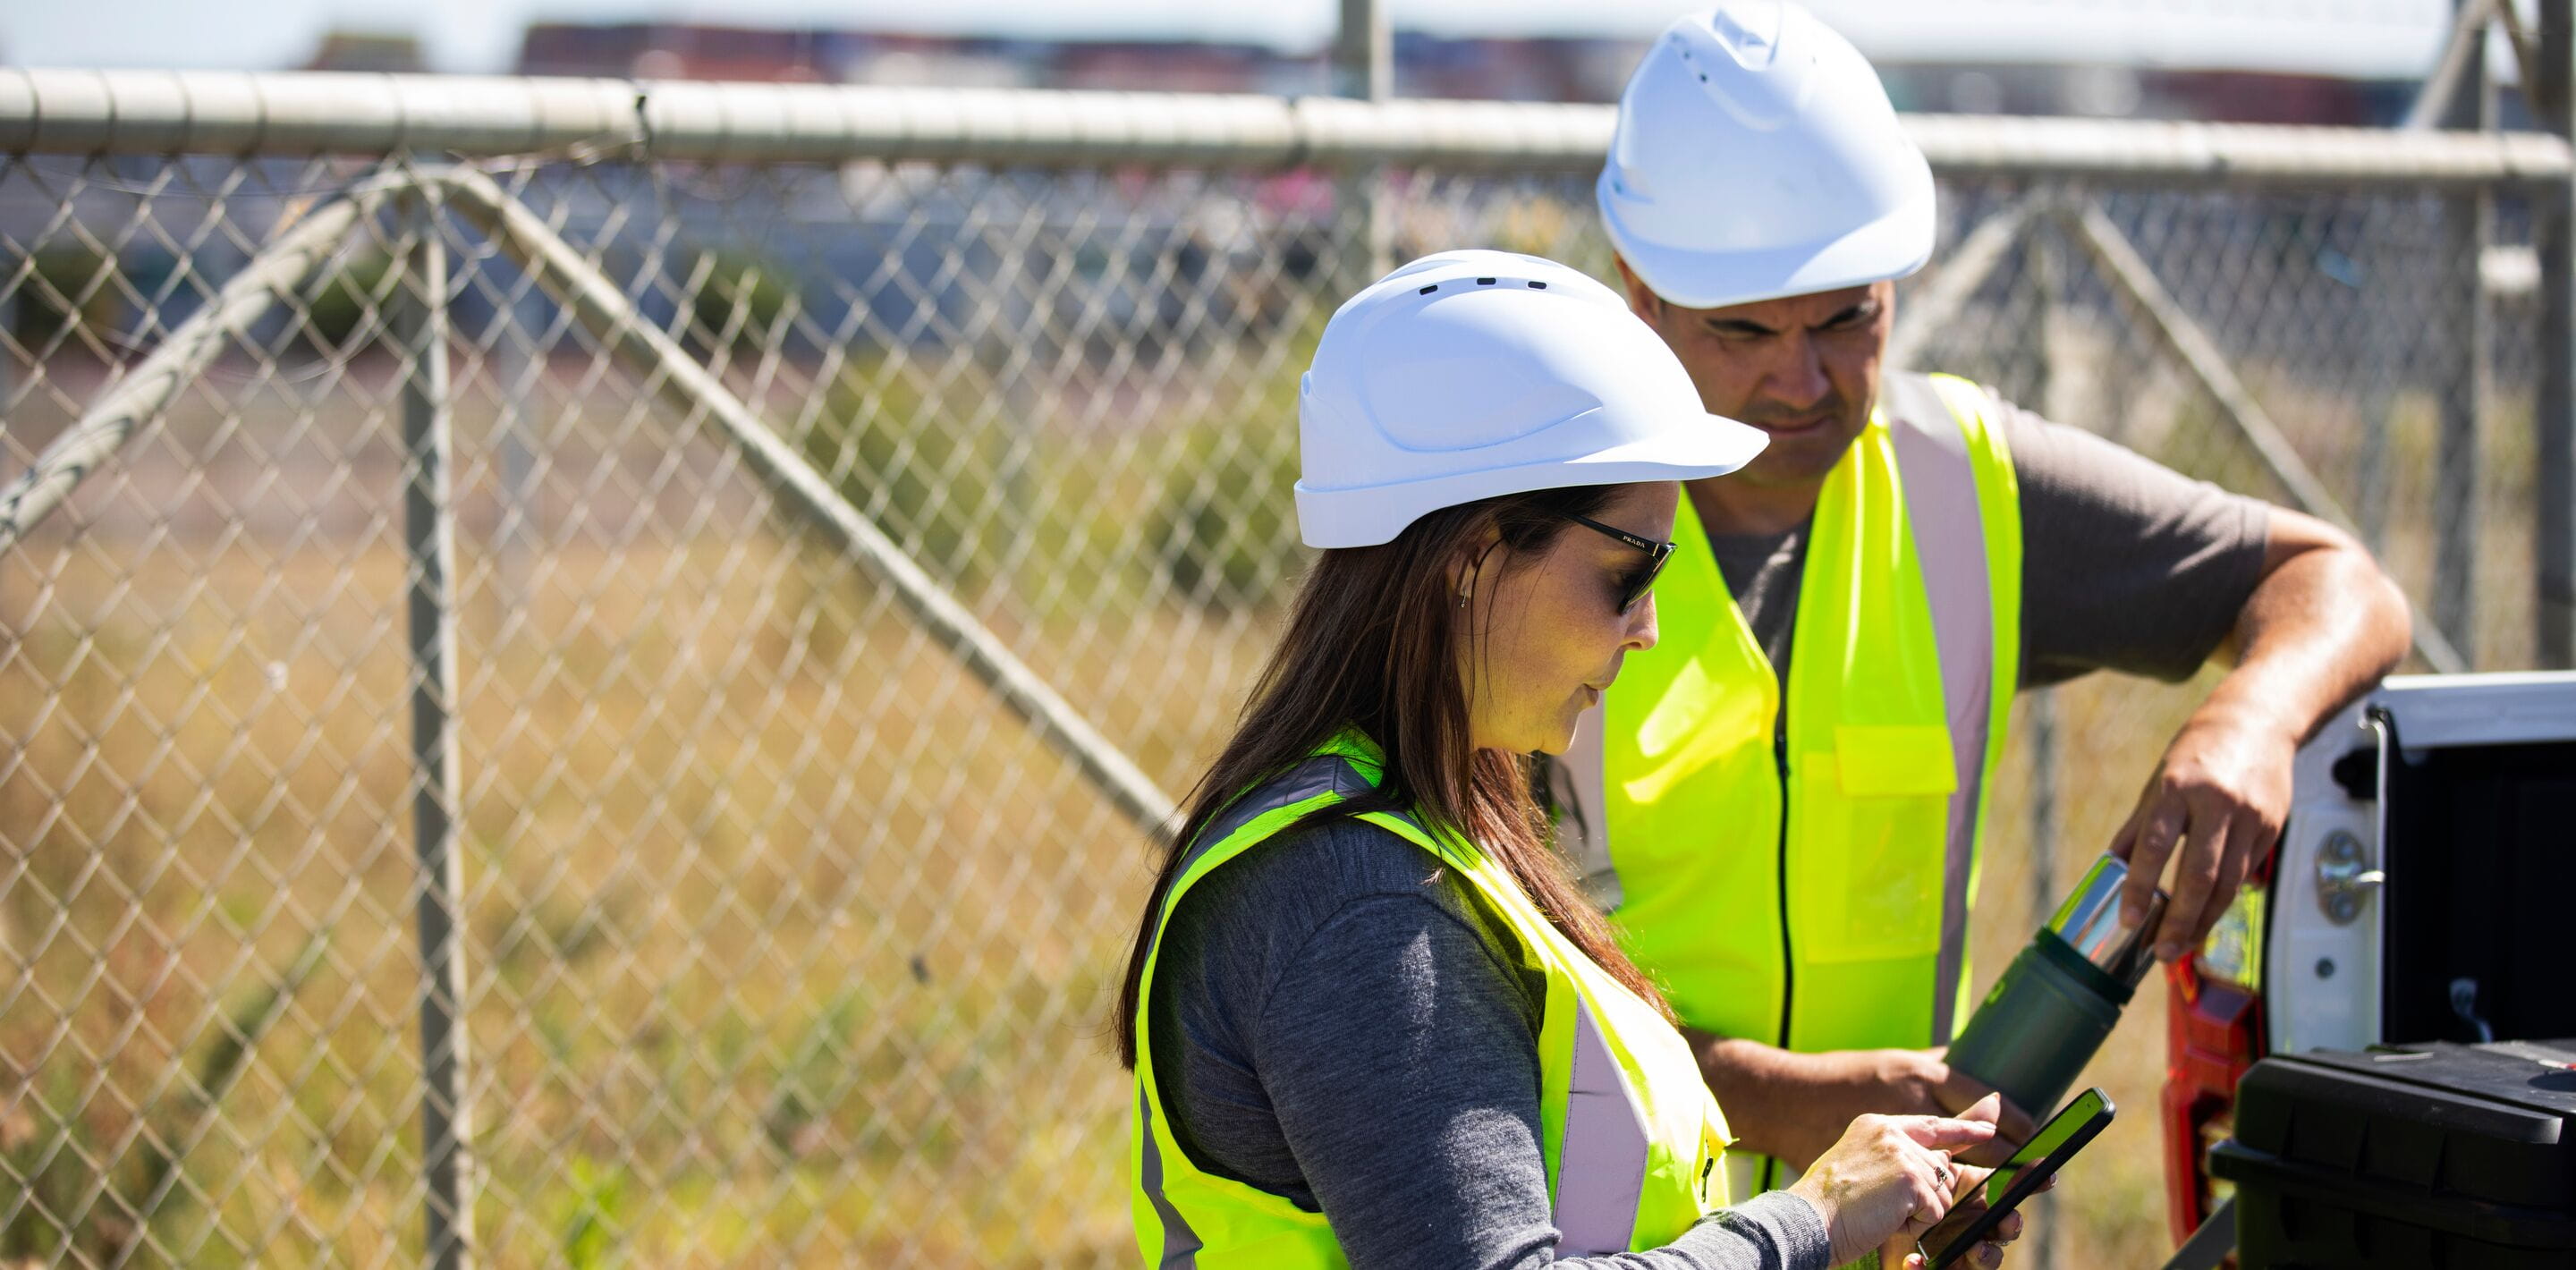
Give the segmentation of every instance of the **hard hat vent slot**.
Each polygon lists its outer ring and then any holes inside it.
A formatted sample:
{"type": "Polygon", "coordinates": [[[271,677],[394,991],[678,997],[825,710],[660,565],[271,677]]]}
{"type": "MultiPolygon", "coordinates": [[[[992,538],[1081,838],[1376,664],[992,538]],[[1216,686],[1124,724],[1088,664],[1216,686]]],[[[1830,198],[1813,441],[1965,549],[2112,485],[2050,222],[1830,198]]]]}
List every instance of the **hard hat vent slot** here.
{"type": "Polygon", "coordinates": [[[1545,282],[1533,280],[1527,283],[1528,288],[1541,290],[1546,289],[1547,285],[1545,282]]]}
{"type": "Polygon", "coordinates": [[[1478,285],[1487,286],[1496,284],[1497,279],[1493,277],[1481,277],[1476,280],[1478,285]]]}
{"type": "Polygon", "coordinates": [[[1419,288],[1418,294],[1426,295],[1434,293],[1439,289],[1436,283],[1419,288]]]}

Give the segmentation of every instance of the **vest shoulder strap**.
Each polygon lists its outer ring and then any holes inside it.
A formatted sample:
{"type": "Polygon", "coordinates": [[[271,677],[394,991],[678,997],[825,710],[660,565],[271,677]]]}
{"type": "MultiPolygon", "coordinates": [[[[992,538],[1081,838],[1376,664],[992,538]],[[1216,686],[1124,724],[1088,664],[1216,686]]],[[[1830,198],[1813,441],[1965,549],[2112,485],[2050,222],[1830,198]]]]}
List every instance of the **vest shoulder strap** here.
{"type": "Polygon", "coordinates": [[[1356,767],[1340,754],[1316,754],[1286,769],[1281,774],[1242,793],[1199,832],[1189,848],[1181,870],[1185,874],[1203,855],[1223,844],[1259,817],[1330,793],[1344,800],[1372,793],[1373,787],[1356,767]]]}
{"type": "Polygon", "coordinates": [[[1988,577],[1987,528],[1978,497],[1978,471],[1969,443],[1969,430],[1983,430],[1983,420],[1961,418],[1929,375],[1890,375],[1885,390],[1886,411],[1903,489],[1906,512],[1924,581],[1954,716],[1962,703],[1984,708],[1987,695],[1948,674],[1950,668],[1991,667],[1994,643],[1992,591],[1998,580],[1988,577]]]}
{"type": "MultiPolygon", "coordinates": [[[[1329,751],[1315,754],[1241,794],[1194,837],[1164,901],[1162,921],[1187,890],[1207,872],[1308,816],[1375,792],[1371,774],[1346,754],[1329,751]],[[1236,841],[1266,817],[1274,818],[1248,841],[1236,841]]],[[[1433,833],[1409,809],[1362,812],[1353,818],[1372,823],[1425,850],[1449,866],[1462,869],[1474,867],[1473,851],[1447,835],[1433,833]]]]}

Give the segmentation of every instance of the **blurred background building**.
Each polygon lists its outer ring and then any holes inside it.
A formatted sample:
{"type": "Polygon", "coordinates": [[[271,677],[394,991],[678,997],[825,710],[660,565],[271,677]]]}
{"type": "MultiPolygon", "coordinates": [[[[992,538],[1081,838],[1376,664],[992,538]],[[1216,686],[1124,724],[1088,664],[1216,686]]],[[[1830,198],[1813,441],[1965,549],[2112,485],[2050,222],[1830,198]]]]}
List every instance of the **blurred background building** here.
{"type": "MultiPolygon", "coordinates": [[[[1098,40],[916,34],[845,28],[757,28],[698,23],[547,23],[528,27],[515,69],[520,74],[904,85],[1301,94],[1327,90],[1324,50],[1284,50],[1263,44],[1141,39],[1098,40]]],[[[1893,59],[1878,63],[1899,110],[1972,114],[2053,115],[2382,126],[2400,118],[2413,95],[2415,76],[2070,63],[1893,59]]],[[[1399,28],[1394,39],[1397,97],[1570,102],[1613,102],[1647,42],[1640,38],[1457,36],[1399,28]]],[[[334,31],[311,62],[313,69],[366,70],[417,69],[419,52],[400,35],[334,31]]]]}
{"type": "MultiPolygon", "coordinates": [[[[493,0],[423,13],[389,0],[274,0],[257,6],[104,0],[104,20],[82,21],[103,6],[19,6],[0,14],[0,64],[419,71],[913,85],[1294,93],[1324,92],[1330,6],[1219,14],[1138,0],[1009,13],[976,0],[931,14],[882,10],[873,22],[846,7],[777,0],[743,10],[571,0],[536,6],[493,0]]],[[[1911,7],[1884,0],[1824,0],[1818,11],[1852,35],[1880,67],[1900,110],[2365,125],[2396,121],[2441,44],[2451,7],[2442,0],[2251,0],[2229,6],[2195,0],[1975,0],[1911,7]]],[[[1578,16],[1521,2],[1476,6],[1427,0],[1393,7],[1397,96],[1525,101],[1612,101],[1647,38],[1683,6],[1609,1],[1578,16]]]]}

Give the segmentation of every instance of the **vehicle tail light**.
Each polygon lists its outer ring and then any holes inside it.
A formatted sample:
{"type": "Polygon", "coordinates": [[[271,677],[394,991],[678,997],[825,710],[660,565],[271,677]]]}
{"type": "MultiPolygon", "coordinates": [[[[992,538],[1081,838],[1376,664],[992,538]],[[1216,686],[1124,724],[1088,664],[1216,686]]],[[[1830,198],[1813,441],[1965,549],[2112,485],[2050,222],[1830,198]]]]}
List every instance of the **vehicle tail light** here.
{"type": "Polygon", "coordinates": [[[2177,1242],[2191,1235],[2227,1193],[2227,1184],[2211,1177],[2206,1166],[2209,1146],[2231,1134],[2236,1081],[2265,1053],[2261,972],[2269,864],[2262,879],[2250,881],[2196,954],[2169,965],[2169,1062],[2162,1103],[2169,1219],[2177,1242]]]}

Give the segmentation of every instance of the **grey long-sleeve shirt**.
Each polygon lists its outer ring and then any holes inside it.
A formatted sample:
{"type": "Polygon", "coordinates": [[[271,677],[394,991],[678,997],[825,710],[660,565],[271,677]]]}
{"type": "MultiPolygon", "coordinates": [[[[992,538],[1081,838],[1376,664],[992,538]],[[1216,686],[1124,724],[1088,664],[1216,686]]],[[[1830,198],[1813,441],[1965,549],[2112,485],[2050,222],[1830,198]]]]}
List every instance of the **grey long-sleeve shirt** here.
{"type": "Polygon", "coordinates": [[[1576,1270],[1824,1270],[1831,1256],[1826,1231],[1813,1207],[1788,1193],[1766,1194],[1702,1221],[1665,1248],[1607,1257],[1558,1259],[1540,1143],[1537,1029],[1544,985],[1523,975],[1507,952],[1509,935],[1428,852],[1372,824],[1341,820],[1279,836],[1213,872],[1184,897],[1165,933],[1148,1004],[1156,1072],[1178,1141],[1201,1168],[1266,1190],[1326,1216],[1352,1266],[1480,1270],[1551,1265],[1576,1270]]]}

